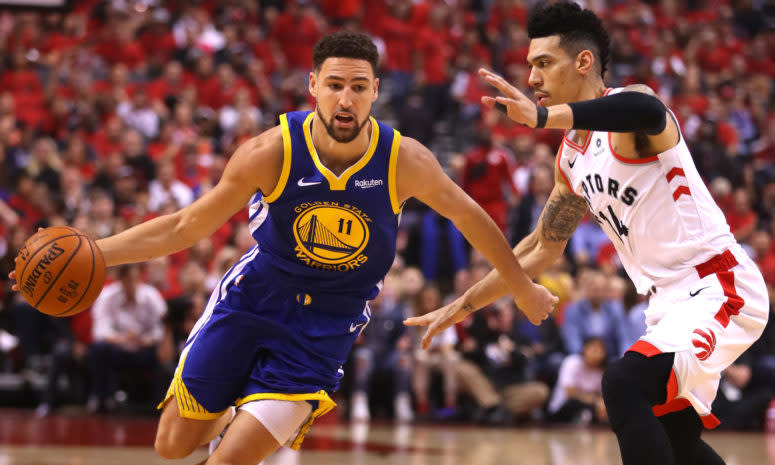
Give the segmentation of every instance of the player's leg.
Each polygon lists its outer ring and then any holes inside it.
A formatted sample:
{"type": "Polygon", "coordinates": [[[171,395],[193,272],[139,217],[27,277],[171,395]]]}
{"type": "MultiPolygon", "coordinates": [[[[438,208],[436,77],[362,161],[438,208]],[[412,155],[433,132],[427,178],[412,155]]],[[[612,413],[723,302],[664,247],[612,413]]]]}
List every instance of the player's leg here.
{"type": "Polygon", "coordinates": [[[673,365],[674,353],[667,353],[648,357],[636,352],[627,352],[623,357],[609,366],[604,375],[602,385],[603,395],[611,426],[617,437],[622,457],[623,465],[674,465],[670,442],[664,427],[653,412],[652,406],[664,403],[667,396],[667,384],[673,365]]]}
{"type": "Polygon", "coordinates": [[[157,431],[155,442],[155,449],[161,457],[169,459],[183,458],[190,454],[199,446],[207,443],[218,435],[233,417],[232,409],[228,409],[220,417],[212,419],[192,419],[181,416],[177,401],[173,396],[167,402],[162,412],[157,431]]]}
{"type": "Polygon", "coordinates": [[[714,465],[724,465],[725,463],[711,447],[700,438],[703,426],[700,418],[692,406],[682,410],[664,415],[659,418],[670,440],[675,464],[714,465]]]}
{"type": "Polygon", "coordinates": [[[293,441],[299,435],[303,425],[309,420],[312,413],[312,406],[305,401],[260,400],[245,404],[241,406],[236,416],[229,426],[222,441],[205,463],[209,465],[256,465],[278,449],[282,445],[293,441]]]}

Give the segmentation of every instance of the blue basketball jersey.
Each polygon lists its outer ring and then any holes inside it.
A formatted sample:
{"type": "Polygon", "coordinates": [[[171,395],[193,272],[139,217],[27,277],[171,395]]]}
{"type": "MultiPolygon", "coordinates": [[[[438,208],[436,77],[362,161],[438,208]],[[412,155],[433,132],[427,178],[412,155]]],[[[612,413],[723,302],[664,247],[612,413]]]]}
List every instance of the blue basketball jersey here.
{"type": "Polygon", "coordinates": [[[280,117],[284,146],[284,163],[279,182],[273,192],[265,195],[260,192],[253,197],[250,207],[250,230],[261,251],[255,258],[276,269],[279,278],[299,289],[313,294],[318,292],[352,296],[368,300],[373,299],[379,291],[378,286],[394,261],[399,208],[396,191],[396,159],[401,136],[397,131],[371,118],[371,143],[363,157],[338,177],[321,163],[311,138],[312,112],[290,112],[280,117]]]}
{"type": "Polygon", "coordinates": [[[394,260],[399,210],[396,192],[396,161],[401,134],[371,118],[371,144],[361,159],[337,177],[321,163],[312,143],[310,128],[313,112],[294,112],[280,116],[285,160],[277,186],[268,194],[256,193],[250,204],[250,231],[257,242],[222,278],[192,331],[163,404],[174,396],[182,417],[204,419],[217,418],[227,407],[261,399],[306,400],[315,404],[314,418],[335,406],[328,393],[336,390],[343,375],[342,367],[356,338],[371,319],[367,301],[376,297],[381,282],[394,260]]]}

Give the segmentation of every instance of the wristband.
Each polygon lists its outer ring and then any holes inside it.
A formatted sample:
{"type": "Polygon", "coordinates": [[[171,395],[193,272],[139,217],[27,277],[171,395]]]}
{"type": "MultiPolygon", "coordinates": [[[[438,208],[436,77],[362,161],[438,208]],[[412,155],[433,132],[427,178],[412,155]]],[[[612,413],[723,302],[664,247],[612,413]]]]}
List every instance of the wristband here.
{"type": "Polygon", "coordinates": [[[536,128],[544,128],[546,124],[548,117],[548,108],[542,106],[536,105],[537,115],[537,121],[536,128]]]}

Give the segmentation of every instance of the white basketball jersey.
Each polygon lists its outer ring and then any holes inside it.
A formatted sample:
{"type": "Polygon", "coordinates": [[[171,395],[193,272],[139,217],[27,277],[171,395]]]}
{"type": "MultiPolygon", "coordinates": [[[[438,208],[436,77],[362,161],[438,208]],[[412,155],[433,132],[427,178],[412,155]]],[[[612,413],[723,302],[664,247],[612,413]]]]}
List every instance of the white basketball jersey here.
{"type": "MultiPolygon", "coordinates": [[[[613,150],[610,132],[591,131],[580,146],[572,142],[574,130],[566,133],[557,161],[559,169],[568,184],[577,195],[585,199],[593,215],[609,237],[617,250],[623,266],[640,293],[646,293],[652,286],[661,287],[695,272],[694,267],[721,253],[736,243],[724,216],[711,196],[695,167],[690,153],[682,135],[677,145],[655,156],[633,160],[622,157],[613,150]]],[[[607,90],[606,95],[621,92],[620,88],[607,90]]]]}

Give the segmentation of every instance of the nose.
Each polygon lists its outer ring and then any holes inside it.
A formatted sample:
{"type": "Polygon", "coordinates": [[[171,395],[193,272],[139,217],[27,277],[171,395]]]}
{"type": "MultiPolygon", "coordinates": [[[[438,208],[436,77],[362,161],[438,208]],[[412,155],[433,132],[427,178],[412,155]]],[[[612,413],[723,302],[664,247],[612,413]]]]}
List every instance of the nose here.
{"type": "Polygon", "coordinates": [[[352,105],[352,92],[348,86],[342,89],[339,95],[339,104],[341,108],[345,109],[349,109],[352,105]]]}
{"type": "Polygon", "coordinates": [[[542,80],[539,74],[539,73],[535,67],[534,66],[531,70],[528,80],[528,83],[531,87],[536,88],[540,87],[542,83],[542,80]]]}

